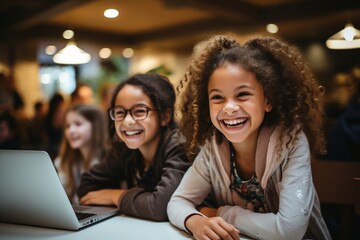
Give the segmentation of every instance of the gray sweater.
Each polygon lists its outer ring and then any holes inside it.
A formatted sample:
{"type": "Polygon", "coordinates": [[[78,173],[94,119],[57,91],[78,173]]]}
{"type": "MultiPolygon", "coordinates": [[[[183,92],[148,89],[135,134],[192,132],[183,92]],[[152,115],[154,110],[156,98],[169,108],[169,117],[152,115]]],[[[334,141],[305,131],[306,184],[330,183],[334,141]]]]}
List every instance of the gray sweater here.
{"type": "Polygon", "coordinates": [[[202,214],[195,209],[212,190],[219,206],[217,214],[240,230],[241,233],[257,239],[331,239],[330,235],[321,214],[319,201],[312,180],[309,145],[305,134],[301,133],[296,140],[292,142],[288,151],[285,147],[280,156],[275,154],[276,146],[279,141],[279,129],[263,128],[260,133],[257,145],[256,158],[256,175],[264,191],[266,201],[270,209],[270,213],[257,213],[243,208],[240,199],[237,194],[230,190],[230,161],[229,142],[225,139],[221,145],[217,144],[215,138],[205,144],[193,164],[183,177],[182,181],[169,202],[167,210],[170,222],[179,228],[187,231],[184,224],[187,217],[193,214],[202,214]]]}

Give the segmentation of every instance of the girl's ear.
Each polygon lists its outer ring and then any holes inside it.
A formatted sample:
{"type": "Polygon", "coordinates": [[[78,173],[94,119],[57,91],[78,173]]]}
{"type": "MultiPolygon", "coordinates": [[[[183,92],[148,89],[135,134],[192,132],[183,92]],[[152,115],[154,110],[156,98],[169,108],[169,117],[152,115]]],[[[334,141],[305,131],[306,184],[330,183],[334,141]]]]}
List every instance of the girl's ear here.
{"type": "Polygon", "coordinates": [[[164,111],[161,115],[161,120],[160,125],[163,126],[163,127],[168,125],[168,124],[171,119],[172,114],[172,110],[169,108],[168,109],[164,111]]]}
{"type": "Polygon", "coordinates": [[[267,98],[265,100],[265,110],[266,112],[270,112],[271,111],[273,107],[271,103],[269,102],[267,98]]]}

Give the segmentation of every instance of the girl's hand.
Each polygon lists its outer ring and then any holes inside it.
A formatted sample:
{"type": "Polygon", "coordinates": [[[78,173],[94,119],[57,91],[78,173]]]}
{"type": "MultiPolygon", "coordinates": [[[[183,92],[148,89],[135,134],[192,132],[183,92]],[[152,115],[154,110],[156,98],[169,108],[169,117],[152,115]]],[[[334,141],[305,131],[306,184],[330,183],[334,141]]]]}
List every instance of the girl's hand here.
{"type": "Polygon", "coordinates": [[[195,239],[200,240],[207,239],[205,240],[213,239],[234,240],[239,240],[240,238],[239,234],[240,234],[239,230],[232,225],[228,223],[220,217],[216,217],[206,218],[200,215],[194,215],[189,217],[185,223],[186,227],[192,232],[195,239]]]}
{"type": "Polygon", "coordinates": [[[80,204],[87,205],[93,205],[91,204],[98,205],[114,205],[118,207],[119,207],[120,201],[121,196],[126,192],[126,190],[118,189],[102,189],[104,190],[93,191],[88,193],[80,199],[80,204]]]}

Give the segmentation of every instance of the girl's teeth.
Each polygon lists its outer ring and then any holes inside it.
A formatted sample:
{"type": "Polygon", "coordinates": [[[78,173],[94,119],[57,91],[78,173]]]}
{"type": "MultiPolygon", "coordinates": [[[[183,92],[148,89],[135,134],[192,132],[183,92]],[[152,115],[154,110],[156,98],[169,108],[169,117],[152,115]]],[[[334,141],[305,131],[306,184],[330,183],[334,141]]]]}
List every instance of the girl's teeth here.
{"type": "Polygon", "coordinates": [[[141,133],[140,132],[140,131],[125,131],[126,136],[127,135],[131,135],[129,136],[134,135],[141,133]]]}
{"type": "Polygon", "coordinates": [[[245,122],[245,119],[239,120],[241,119],[237,119],[233,120],[224,120],[224,123],[227,125],[237,125],[241,124],[245,122]]]}

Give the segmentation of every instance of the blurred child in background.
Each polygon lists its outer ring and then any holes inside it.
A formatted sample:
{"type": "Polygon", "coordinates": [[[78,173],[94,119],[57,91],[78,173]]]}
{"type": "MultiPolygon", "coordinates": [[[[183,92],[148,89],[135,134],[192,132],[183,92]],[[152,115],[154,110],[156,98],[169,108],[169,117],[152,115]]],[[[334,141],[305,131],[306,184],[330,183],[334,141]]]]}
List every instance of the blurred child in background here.
{"type": "Polygon", "coordinates": [[[106,146],[107,142],[106,121],[103,111],[94,105],[84,104],[77,104],[69,107],[65,115],[64,128],[64,136],[61,145],[59,156],[55,159],[54,163],[58,171],[59,177],[71,202],[76,203],[78,201],[76,193],[78,187],[80,183],[81,174],[97,163],[100,162],[106,153],[107,148],[106,146]]]}

